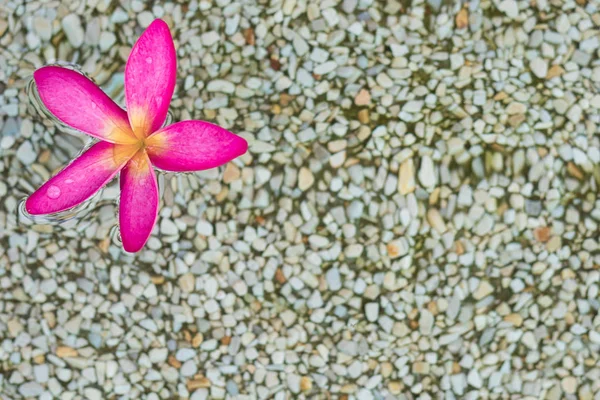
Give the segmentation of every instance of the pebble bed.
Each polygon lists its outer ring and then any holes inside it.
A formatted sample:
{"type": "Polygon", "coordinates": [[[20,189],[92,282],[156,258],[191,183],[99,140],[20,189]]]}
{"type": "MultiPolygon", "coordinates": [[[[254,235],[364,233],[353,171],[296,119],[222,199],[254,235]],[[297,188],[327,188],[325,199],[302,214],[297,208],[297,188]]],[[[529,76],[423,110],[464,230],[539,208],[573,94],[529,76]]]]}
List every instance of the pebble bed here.
{"type": "Polygon", "coordinates": [[[0,398],[123,399],[596,399],[600,398],[600,199],[600,3],[596,0],[472,0],[465,4],[443,0],[206,1],[148,2],[137,0],[1,0],[0,9],[0,398]],[[30,220],[19,211],[22,200],[79,152],[88,139],[59,128],[32,103],[28,86],[34,69],[57,60],[76,64],[123,105],[123,69],[133,42],[154,18],[163,18],[171,27],[178,54],[178,81],[171,110],[174,120],[203,119],[217,123],[249,140],[249,153],[221,168],[188,175],[161,174],[161,212],[147,248],[135,255],[124,253],[116,233],[118,182],[114,181],[88,204],[60,221],[30,220]]]}

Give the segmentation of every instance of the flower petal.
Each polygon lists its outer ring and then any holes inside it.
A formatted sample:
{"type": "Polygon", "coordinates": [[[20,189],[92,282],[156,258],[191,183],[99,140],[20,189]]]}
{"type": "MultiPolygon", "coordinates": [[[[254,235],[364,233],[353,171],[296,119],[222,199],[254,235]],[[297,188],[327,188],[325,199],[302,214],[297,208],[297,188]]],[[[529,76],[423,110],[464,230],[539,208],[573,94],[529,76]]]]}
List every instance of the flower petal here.
{"type": "Polygon", "coordinates": [[[147,149],[150,159],[155,166],[164,170],[187,172],[203,170],[220,166],[247,152],[248,145],[245,139],[209,122],[192,120],[179,122],[166,127],[149,137],[146,141],[147,149]]]}
{"type": "Polygon", "coordinates": [[[69,209],[85,201],[106,184],[120,171],[135,151],[135,146],[117,145],[105,142],[99,142],[91,147],[79,157],[43,185],[26,200],[25,207],[28,213],[34,215],[51,214],[69,209]]]}
{"type": "Polygon", "coordinates": [[[149,237],[157,219],[159,202],[157,180],[153,169],[148,157],[144,151],[138,151],[122,171],[120,178],[120,184],[121,188],[119,217],[121,237],[124,249],[129,252],[137,252],[144,246],[149,237]]]}
{"type": "Polygon", "coordinates": [[[93,82],[83,75],[73,70],[56,66],[46,66],[34,71],[34,78],[40,98],[49,111],[62,122],[74,128],[99,139],[115,143],[132,143],[135,139],[128,121],[127,113],[115,103],[93,82]]]}
{"type": "Polygon", "coordinates": [[[169,106],[174,90],[176,78],[176,55],[173,41],[167,24],[161,20],[154,20],[135,44],[127,61],[125,72],[125,92],[128,114],[132,129],[138,138],[144,138],[160,128],[163,124],[166,118],[169,106]]]}

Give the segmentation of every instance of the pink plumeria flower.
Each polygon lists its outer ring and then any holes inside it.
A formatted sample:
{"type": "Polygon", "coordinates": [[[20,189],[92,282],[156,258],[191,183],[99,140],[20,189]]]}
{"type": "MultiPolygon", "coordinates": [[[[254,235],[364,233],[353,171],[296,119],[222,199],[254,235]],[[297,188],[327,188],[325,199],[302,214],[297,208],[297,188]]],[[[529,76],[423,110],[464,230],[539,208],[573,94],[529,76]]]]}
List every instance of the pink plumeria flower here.
{"type": "Polygon", "coordinates": [[[136,42],[127,61],[125,71],[125,95],[127,112],[121,108],[88,78],[70,69],[54,66],[46,66],[35,71],[34,76],[41,100],[53,115],[67,125],[100,140],[32,194],[25,203],[26,211],[33,215],[51,214],[72,208],[88,199],[120,172],[119,224],[123,246],[126,251],[137,252],[145,245],[157,220],[159,200],[157,181],[153,166],[168,171],[187,172],[203,170],[220,166],[245,153],[249,147],[244,139],[214,124],[197,120],[183,121],[163,127],[174,90],[176,78],[176,55],[173,41],[167,24],[161,20],[155,20],[136,42]]]}

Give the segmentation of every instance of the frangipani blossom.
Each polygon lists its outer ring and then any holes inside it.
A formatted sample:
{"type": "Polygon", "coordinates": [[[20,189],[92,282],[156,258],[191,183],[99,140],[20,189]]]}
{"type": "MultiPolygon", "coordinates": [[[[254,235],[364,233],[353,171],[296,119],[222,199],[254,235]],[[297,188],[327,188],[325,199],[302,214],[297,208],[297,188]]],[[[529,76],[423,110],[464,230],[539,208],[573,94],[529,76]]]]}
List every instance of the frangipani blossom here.
{"type": "Polygon", "coordinates": [[[25,205],[27,212],[33,215],[51,214],[71,208],[86,200],[120,173],[119,224],[124,250],[136,253],[146,244],[158,216],[159,195],[154,166],[167,171],[188,172],[218,167],[245,153],[249,147],[244,139],[216,125],[202,121],[183,121],[163,127],[174,90],[176,78],[176,55],[173,41],[167,24],[161,20],[155,20],[136,42],[127,61],[125,71],[125,96],[127,111],[122,109],[88,78],[70,69],[54,66],[43,67],[33,72],[40,98],[50,112],[62,122],[99,140],[79,157],[44,184],[27,199],[25,205]]]}

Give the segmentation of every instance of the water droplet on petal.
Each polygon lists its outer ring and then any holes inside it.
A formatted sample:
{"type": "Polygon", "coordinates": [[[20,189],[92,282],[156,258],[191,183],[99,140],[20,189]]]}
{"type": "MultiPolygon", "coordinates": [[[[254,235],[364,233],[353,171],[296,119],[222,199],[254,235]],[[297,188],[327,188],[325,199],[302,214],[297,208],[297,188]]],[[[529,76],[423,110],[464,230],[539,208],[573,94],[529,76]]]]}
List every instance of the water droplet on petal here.
{"type": "Polygon", "coordinates": [[[151,57],[147,57],[145,61],[149,64],[151,64],[153,60],[152,59],[151,57]]]}
{"type": "Polygon", "coordinates": [[[60,196],[61,192],[60,188],[54,185],[51,185],[47,190],[47,192],[46,193],[49,198],[54,199],[58,198],[60,196]]]}
{"type": "Polygon", "coordinates": [[[94,109],[98,108],[97,107],[96,103],[94,102],[91,103],[91,108],[94,109]]]}
{"type": "Polygon", "coordinates": [[[72,179],[67,179],[66,178],[65,183],[70,184],[74,182],[74,180],[72,179]]]}

